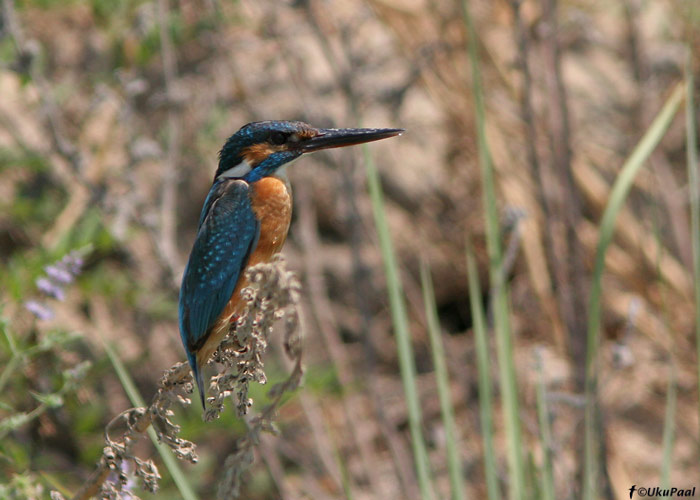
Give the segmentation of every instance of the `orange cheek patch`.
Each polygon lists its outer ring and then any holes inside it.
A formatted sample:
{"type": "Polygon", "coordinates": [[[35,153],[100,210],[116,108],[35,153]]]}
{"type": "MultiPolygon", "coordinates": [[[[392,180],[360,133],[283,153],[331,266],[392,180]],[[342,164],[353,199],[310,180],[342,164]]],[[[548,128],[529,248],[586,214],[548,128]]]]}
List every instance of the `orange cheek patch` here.
{"type": "Polygon", "coordinates": [[[273,153],[281,150],[282,148],[274,146],[263,142],[264,143],[255,144],[243,149],[242,154],[245,159],[251,167],[255,167],[273,153]]]}

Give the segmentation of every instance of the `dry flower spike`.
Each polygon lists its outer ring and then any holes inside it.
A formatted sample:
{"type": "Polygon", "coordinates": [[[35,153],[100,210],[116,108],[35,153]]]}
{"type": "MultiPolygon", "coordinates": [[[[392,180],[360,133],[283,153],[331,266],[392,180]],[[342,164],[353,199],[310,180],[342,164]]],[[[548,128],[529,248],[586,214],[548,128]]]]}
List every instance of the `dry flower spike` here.
{"type": "MultiPolygon", "coordinates": [[[[295,275],[286,269],[284,259],[278,255],[270,263],[256,265],[247,271],[247,277],[251,285],[242,292],[247,305],[245,312],[233,326],[210,363],[221,366],[219,373],[211,378],[209,402],[211,406],[204,414],[204,421],[211,421],[219,417],[227,397],[235,395],[237,413],[244,416],[252,405],[248,392],[250,382],[266,383],[263,358],[275,323],[283,319],[285,352],[294,363],[294,368],[286,380],[274,386],[268,393],[272,401],[248,422],[248,433],[236,440],[236,451],[226,459],[218,496],[225,498],[236,498],[240,491],[242,473],[253,463],[253,447],[258,443],[261,431],[274,432],[273,420],[282,403],[283,395],[299,387],[303,371],[298,308],[300,285],[295,275]]],[[[138,498],[132,493],[129,474],[133,473],[141,479],[146,490],[156,492],[160,475],[153,460],[144,460],[130,453],[135,442],[152,425],[159,440],[169,446],[178,458],[193,463],[197,462],[196,445],[178,436],[181,428],[169,420],[174,414],[170,407],[175,403],[186,405],[192,401],[182,393],[191,394],[195,388],[188,364],[183,362],[175,365],[164,373],[157,392],[148,408],[134,408],[124,411],[110,422],[105,431],[106,446],[96,469],[73,499],[87,499],[95,495],[109,499],[138,498]],[[118,424],[127,428],[117,439],[112,436],[118,424]]]]}

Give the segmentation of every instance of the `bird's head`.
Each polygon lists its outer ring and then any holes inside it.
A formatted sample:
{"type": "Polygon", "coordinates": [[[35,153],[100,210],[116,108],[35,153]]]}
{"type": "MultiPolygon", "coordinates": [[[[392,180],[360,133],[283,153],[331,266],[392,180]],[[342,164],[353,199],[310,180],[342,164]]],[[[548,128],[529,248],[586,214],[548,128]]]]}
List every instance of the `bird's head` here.
{"type": "Polygon", "coordinates": [[[279,169],[303,154],[324,149],[348,146],[392,137],[402,133],[404,129],[319,129],[298,121],[263,121],[248,123],[228,139],[220,152],[220,161],[214,180],[222,177],[242,179],[250,183],[275,174],[279,169]]]}

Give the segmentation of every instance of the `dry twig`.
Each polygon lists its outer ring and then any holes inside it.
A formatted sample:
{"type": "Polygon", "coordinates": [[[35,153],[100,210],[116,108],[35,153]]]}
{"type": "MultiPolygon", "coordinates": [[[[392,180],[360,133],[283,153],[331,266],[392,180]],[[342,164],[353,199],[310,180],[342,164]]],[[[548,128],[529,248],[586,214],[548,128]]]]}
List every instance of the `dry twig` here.
{"type": "MultiPolygon", "coordinates": [[[[209,402],[213,405],[203,416],[207,422],[219,417],[227,397],[236,395],[238,415],[245,415],[253,403],[248,394],[250,381],[266,383],[263,358],[273,326],[279,320],[283,320],[285,353],[294,363],[293,370],[286,380],[272,387],[269,392],[271,402],[256,416],[249,421],[247,434],[237,439],[234,452],[225,461],[219,493],[222,498],[236,498],[240,491],[242,473],[253,463],[253,449],[260,441],[262,431],[275,432],[273,422],[285,394],[299,387],[303,372],[298,307],[300,285],[295,275],[287,270],[281,257],[277,257],[270,264],[260,264],[248,270],[246,275],[251,285],[242,291],[247,305],[246,310],[210,361],[220,363],[224,367],[211,381],[209,402]]],[[[124,465],[131,462],[134,471],[143,481],[145,489],[155,493],[160,477],[156,465],[150,460],[143,460],[132,453],[133,444],[152,426],[159,440],[169,446],[179,459],[195,463],[197,459],[195,444],[179,437],[180,427],[171,421],[173,404],[189,405],[191,400],[183,394],[191,394],[194,389],[189,365],[182,361],[166,371],[161,379],[157,392],[148,408],[132,408],[121,413],[108,424],[105,431],[106,446],[94,472],[72,500],[85,500],[98,494],[107,498],[120,498],[119,493],[128,480],[124,465]],[[126,425],[126,430],[118,439],[112,436],[118,424],[126,425]],[[117,475],[118,481],[109,481],[112,473],[117,475]]]]}

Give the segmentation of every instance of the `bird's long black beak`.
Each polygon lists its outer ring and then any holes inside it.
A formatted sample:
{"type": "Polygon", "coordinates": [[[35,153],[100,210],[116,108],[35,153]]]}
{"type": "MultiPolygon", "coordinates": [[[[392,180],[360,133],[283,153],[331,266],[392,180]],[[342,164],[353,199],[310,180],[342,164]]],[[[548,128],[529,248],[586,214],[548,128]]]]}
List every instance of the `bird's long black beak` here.
{"type": "Polygon", "coordinates": [[[348,146],[385,139],[399,135],[403,133],[405,129],[391,129],[349,128],[347,129],[318,129],[318,134],[300,144],[301,150],[305,153],[316,151],[323,149],[335,148],[348,146]]]}

